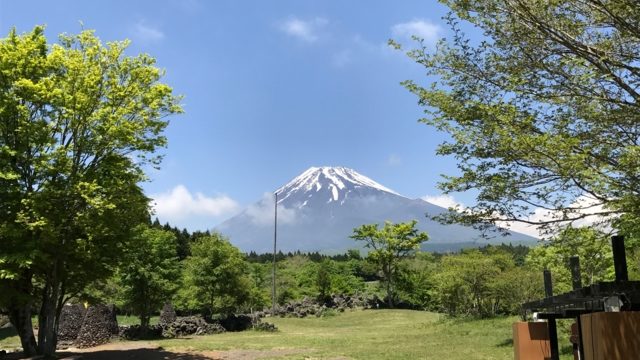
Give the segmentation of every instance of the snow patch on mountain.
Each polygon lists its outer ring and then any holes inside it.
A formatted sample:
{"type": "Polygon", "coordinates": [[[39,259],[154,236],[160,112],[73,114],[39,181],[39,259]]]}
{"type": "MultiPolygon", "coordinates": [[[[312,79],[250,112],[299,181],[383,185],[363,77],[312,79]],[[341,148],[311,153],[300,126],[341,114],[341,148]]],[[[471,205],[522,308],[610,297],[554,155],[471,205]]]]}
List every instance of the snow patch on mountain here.
{"type": "MultiPolygon", "coordinates": [[[[343,204],[345,199],[352,190],[360,188],[367,188],[377,190],[396,195],[401,196],[400,194],[351,169],[343,167],[323,167],[311,167],[282,187],[277,190],[277,193],[281,195],[279,198],[279,203],[290,201],[290,198],[300,197],[303,192],[306,196],[311,198],[312,194],[306,194],[313,192],[317,193],[324,189],[328,189],[327,203],[342,201],[339,203],[343,204]]],[[[305,206],[306,202],[300,202],[305,206]]]]}

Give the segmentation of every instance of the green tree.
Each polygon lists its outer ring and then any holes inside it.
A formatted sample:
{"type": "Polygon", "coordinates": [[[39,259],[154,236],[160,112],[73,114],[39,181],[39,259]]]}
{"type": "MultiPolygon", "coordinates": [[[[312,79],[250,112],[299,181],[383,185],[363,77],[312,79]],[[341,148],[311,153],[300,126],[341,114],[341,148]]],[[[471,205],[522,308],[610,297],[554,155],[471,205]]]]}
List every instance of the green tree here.
{"type": "Polygon", "coordinates": [[[123,265],[120,267],[118,277],[124,300],[124,305],[140,318],[140,323],[144,333],[148,329],[150,318],[153,312],[159,310],[165,302],[169,301],[177,289],[177,282],[180,276],[179,264],[176,252],[176,236],[171,232],[145,226],[139,226],[131,246],[124,258],[123,265]]]}
{"type": "Polygon", "coordinates": [[[439,263],[431,253],[427,252],[419,252],[415,257],[403,260],[396,277],[397,281],[397,290],[399,294],[399,298],[415,307],[418,307],[424,310],[431,309],[437,310],[434,306],[433,298],[434,296],[434,276],[438,271],[439,263]]]}
{"type": "Polygon", "coordinates": [[[447,193],[473,189],[478,191],[476,205],[450,212],[440,220],[486,226],[502,220],[519,220],[552,230],[553,225],[575,221],[594,214],[605,216],[602,221],[619,225],[640,218],[640,147],[638,143],[640,128],[640,8],[636,0],[477,0],[440,0],[452,10],[447,19],[452,29],[451,39],[440,41],[435,51],[423,43],[407,54],[425,67],[433,82],[426,87],[409,80],[403,84],[417,96],[427,115],[422,121],[448,134],[451,140],[440,145],[437,154],[456,157],[460,174],[445,177],[440,186],[447,193]],[[470,24],[486,36],[480,41],[469,38],[462,29],[461,22],[470,24]],[[531,217],[537,209],[551,210],[556,216],[542,219],[531,217]]]}
{"type": "Polygon", "coordinates": [[[321,301],[326,301],[330,292],[332,283],[331,279],[330,266],[330,260],[323,260],[318,266],[317,270],[316,285],[318,289],[318,299],[321,301]]]}
{"type": "Polygon", "coordinates": [[[442,259],[442,271],[439,275],[438,288],[441,303],[445,305],[446,311],[452,315],[463,314],[485,317],[493,315],[493,300],[491,283],[501,272],[496,260],[482,254],[476,250],[469,250],[461,254],[446,256],[442,259]]]}
{"type": "Polygon", "coordinates": [[[387,295],[387,300],[389,307],[393,307],[394,301],[394,293],[395,277],[399,267],[400,260],[414,254],[419,248],[422,243],[428,240],[427,234],[423,232],[419,232],[415,227],[417,220],[408,222],[395,224],[390,222],[386,222],[383,228],[379,229],[378,224],[366,224],[354,229],[354,233],[351,236],[355,241],[365,241],[365,247],[370,249],[366,258],[377,265],[384,282],[387,295]]]}
{"type": "Polygon", "coordinates": [[[492,310],[494,314],[506,314],[513,315],[518,314],[523,316],[521,307],[523,303],[538,300],[544,297],[544,293],[542,275],[541,271],[527,266],[518,266],[508,268],[501,272],[489,283],[491,295],[493,299],[493,308],[492,310]]]}
{"type": "Polygon", "coordinates": [[[200,237],[191,246],[191,255],[184,260],[184,285],[192,299],[191,305],[203,310],[205,316],[211,316],[217,313],[230,313],[240,308],[248,303],[252,287],[252,281],[248,274],[250,272],[249,265],[243,258],[243,256],[237,248],[230,244],[228,240],[218,233],[214,233],[209,236],[200,237]]]}
{"type": "Polygon", "coordinates": [[[584,227],[580,228],[566,227],[557,235],[544,244],[531,249],[526,261],[527,265],[535,269],[541,274],[544,269],[549,269],[552,274],[555,294],[572,290],[572,281],[570,269],[570,257],[579,256],[583,287],[599,281],[613,280],[614,276],[613,259],[609,240],[607,234],[592,228],[584,227]]]}
{"type": "Polygon", "coordinates": [[[459,254],[444,256],[434,271],[432,295],[436,309],[452,315],[468,315],[482,317],[489,317],[501,314],[514,314],[519,313],[521,305],[525,302],[534,300],[542,296],[542,273],[536,269],[522,266],[516,266],[511,254],[497,248],[493,248],[483,253],[475,249],[471,250],[466,250],[459,254]]]}
{"type": "Polygon", "coordinates": [[[109,275],[132,236],[131,229],[148,219],[148,201],[138,184],[145,179],[143,169],[149,165],[155,166],[161,161],[154,151],[167,143],[162,133],[167,124],[166,116],[182,111],[170,87],[159,82],[163,74],[149,55],[125,56],[126,42],[111,42],[104,46],[90,30],[76,35],[61,35],[58,44],[48,45],[42,26],[32,31],[20,36],[13,30],[0,43],[0,205],[0,290],[3,294],[0,304],[7,309],[18,332],[26,355],[40,354],[50,357],[55,352],[57,323],[62,306],[69,298],[79,294],[88,283],[109,275]],[[40,303],[38,340],[36,344],[31,324],[31,307],[40,303]]]}

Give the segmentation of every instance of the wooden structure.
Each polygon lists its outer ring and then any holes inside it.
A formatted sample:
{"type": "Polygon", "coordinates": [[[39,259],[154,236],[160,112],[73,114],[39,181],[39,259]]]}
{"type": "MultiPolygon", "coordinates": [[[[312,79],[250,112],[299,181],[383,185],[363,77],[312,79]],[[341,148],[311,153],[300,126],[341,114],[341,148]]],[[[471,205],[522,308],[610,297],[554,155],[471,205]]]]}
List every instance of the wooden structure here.
{"type": "Polygon", "coordinates": [[[582,359],[593,360],[628,359],[637,359],[640,355],[640,312],[599,312],[597,313],[585,314],[580,316],[582,338],[584,342],[582,359]]]}
{"type": "Polygon", "coordinates": [[[513,335],[515,360],[536,360],[549,358],[550,356],[549,336],[546,323],[544,322],[517,322],[513,324],[513,335]]]}
{"type": "MultiPolygon", "coordinates": [[[[555,360],[559,359],[556,319],[575,319],[578,324],[578,351],[581,359],[585,359],[585,327],[582,321],[591,321],[590,324],[611,324],[610,320],[601,320],[607,317],[599,314],[594,317],[584,317],[585,314],[604,312],[607,299],[619,299],[622,305],[619,311],[640,311],[640,281],[629,281],[628,278],[624,245],[624,238],[620,236],[613,236],[612,240],[615,274],[615,282],[599,282],[586,287],[581,287],[579,261],[577,257],[572,258],[570,264],[574,290],[557,296],[553,294],[551,274],[548,270],[544,270],[545,298],[523,304],[522,308],[525,314],[529,313],[538,312],[538,319],[547,319],[546,323],[548,328],[550,349],[550,359],[555,360]]],[[[600,339],[604,336],[601,331],[589,334],[600,339]]],[[[606,359],[617,359],[617,357],[610,356],[606,359]]],[[[618,316],[626,317],[626,313],[618,316]]],[[[632,356],[638,356],[637,352],[632,356]]],[[[599,359],[597,356],[592,359],[599,359]]],[[[633,336],[638,337],[637,333],[633,336]]]]}

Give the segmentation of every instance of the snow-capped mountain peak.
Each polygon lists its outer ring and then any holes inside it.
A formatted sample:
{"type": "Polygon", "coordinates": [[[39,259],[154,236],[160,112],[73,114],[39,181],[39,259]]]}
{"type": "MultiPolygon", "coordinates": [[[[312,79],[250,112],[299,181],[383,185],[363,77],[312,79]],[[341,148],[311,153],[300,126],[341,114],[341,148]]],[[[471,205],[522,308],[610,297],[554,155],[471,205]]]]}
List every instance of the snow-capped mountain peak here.
{"type": "Polygon", "coordinates": [[[400,196],[398,193],[351,169],[343,167],[328,167],[312,167],[277,190],[279,197],[279,202],[287,201],[292,203],[294,198],[298,203],[298,207],[305,206],[310,199],[315,196],[323,198],[327,202],[342,202],[348,197],[351,192],[356,191],[361,192],[365,190],[370,191],[380,191],[400,196]]]}
{"type": "MultiPolygon", "coordinates": [[[[217,230],[229,237],[232,242],[244,251],[268,252],[273,249],[273,237],[277,208],[277,245],[283,251],[316,251],[339,252],[359,246],[350,237],[353,233],[353,229],[364,224],[381,223],[386,221],[401,222],[416,220],[418,229],[429,234],[430,240],[426,246],[432,246],[439,251],[456,251],[461,248],[481,246],[488,243],[481,233],[472,228],[456,225],[442,225],[425,216],[425,214],[436,215],[448,210],[419,199],[409,199],[350,169],[342,167],[312,167],[277,190],[278,206],[274,208],[273,197],[268,195],[241,213],[219,225],[217,230]]],[[[516,233],[508,241],[514,244],[521,242],[535,243],[535,239],[516,233]]]]}

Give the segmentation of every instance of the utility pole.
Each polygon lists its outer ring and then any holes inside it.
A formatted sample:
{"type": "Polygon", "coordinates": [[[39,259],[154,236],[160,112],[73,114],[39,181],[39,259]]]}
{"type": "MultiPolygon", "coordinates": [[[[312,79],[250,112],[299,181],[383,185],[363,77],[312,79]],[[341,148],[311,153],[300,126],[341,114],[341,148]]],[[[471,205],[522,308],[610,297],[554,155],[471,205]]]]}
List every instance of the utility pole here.
{"type": "Polygon", "coordinates": [[[273,194],[275,195],[274,210],[274,230],[273,253],[273,260],[272,281],[272,316],[275,316],[276,302],[276,262],[277,228],[277,214],[278,196],[277,191],[273,194]]]}

